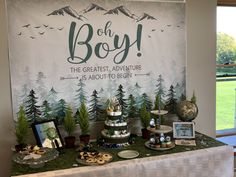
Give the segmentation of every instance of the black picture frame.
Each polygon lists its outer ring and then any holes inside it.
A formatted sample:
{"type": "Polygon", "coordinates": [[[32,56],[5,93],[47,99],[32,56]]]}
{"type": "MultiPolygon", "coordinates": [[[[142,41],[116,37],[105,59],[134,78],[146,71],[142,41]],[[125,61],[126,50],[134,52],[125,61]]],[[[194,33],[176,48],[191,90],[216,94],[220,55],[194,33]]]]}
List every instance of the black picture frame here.
{"type": "Polygon", "coordinates": [[[36,122],[32,124],[32,128],[37,144],[39,147],[56,148],[61,148],[64,146],[63,143],[62,138],[61,136],[55,120],[54,119],[52,120],[42,121],[40,122],[36,122]]]}

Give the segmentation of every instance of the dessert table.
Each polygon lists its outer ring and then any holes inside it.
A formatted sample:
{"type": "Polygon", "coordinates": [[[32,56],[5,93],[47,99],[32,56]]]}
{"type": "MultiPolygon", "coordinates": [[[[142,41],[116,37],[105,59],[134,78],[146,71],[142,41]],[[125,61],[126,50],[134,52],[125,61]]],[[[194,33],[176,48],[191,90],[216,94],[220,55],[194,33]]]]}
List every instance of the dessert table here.
{"type": "Polygon", "coordinates": [[[99,148],[103,151],[107,151],[113,155],[113,161],[104,165],[92,166],[86,166],[79,164],[78,168],[71,166],[76,163],[76,155],[79,153],[72,149],[65,149],[58,158],[46,164],[44,168],[34,169],[13,162],[12,169],[12,176],[23,177],[37,177],[41,176],[48,177],[92,177],[110,177],[114,176],[125,177],[196,177],[233,177],[233,148],[204,135],[200,134],[196,134],[196,142],[197,146],[176,146],[175,148],[165,151],[157,151],[149,149],[144,146],[145,140],[139,137],[136,138],[135,143],[125,148],[135,150],[139,152],[139,157],[132,159],[123,159],[118,157],[117,153],[125,149],[111,149],[99,148]]]}

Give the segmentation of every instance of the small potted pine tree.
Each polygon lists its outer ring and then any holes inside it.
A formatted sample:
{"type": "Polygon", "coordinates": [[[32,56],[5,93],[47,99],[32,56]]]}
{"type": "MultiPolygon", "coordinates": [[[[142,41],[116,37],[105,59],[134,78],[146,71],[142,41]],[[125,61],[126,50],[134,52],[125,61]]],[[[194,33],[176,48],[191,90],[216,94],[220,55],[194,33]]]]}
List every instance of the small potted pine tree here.
{"type": "Polygon", "coordinates": [[[147,111],[145,103],[143,104],[142,105],[140,112],[140,117],[141,123],[143,128],[141,129],[142,135],[143,138],[145,139],[149,139],[150,135],[150,133],[148,129],[147,128],[150,124],[150,113],[147,111]]]}
{"type": "Polygon", "coordinates": [[[18,118],[16,123],[15,130],[16,140],[18,144],[14,146],[16,147],[15,148],[17,152],[22,150],[24,150],[22,149],[26,147],[26,141],[28,137],[29,128],[29,124],[26,118],[25,112],[23,106],[20,106],[20,109],[18,114],[18,118]]]}
{"type": "Polygon", "coordinates": [[[81,130],[80,141],[86,144],[89,143],[90,138],[89,131],[89,116],[88,111],[84,102],[83,101],[78,111],[78,113],[77,117],[79,125],[81,130]]]}
{"type": "Polygon", "coordinates": [[[68,148],[73,148],[75,145],[75,136],[71,135],[74,133],[76,126],[76,122],[72,115],[72,110],[70,106],[69,105],[66,111],[66,115],[64,119],[63,125],[64,129],[67,133],[67,135],[68,136],[64,137],[65,142],[65,146],[68,148]]]}

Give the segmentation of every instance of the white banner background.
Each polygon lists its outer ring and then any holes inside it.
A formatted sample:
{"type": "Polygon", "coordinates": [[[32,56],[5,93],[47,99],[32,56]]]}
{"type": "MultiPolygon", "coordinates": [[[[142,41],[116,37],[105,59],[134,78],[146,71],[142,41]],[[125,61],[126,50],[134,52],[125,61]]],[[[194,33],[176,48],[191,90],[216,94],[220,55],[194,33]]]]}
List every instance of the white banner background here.
{"type": "Polygon", "coordinates": [[[120,84],[123,86],[126,100],[131,93],[137,98],[145,92],[154,102],[156,93],[157,80],[160,74],[163,79],[163,83],[166,93],[172,84],[175,89],[177,99],[181,94],[185,94],[186,43],[185,36],[185,3],[163,2],[150,2],[87,0],[7,0],[7,5],[9,29],[9,49],[11,80],[12,88],[13,111],[16,116],[20,105],[24,104],[32,88],[35,92],[37,98],[37,105],[40,107],[45,99],[52,104],[62,99],[75,110],[80,104],[78,89],[81,88],[78,84],[84,84],[83,90],[83,94],[87,99],[87,105],[89,108],[92,92],[96,90],[100,99],[100,103],[104,104],[107,99],[113,97],[117,94],[117,90],[120,84]],[[75,22],[75,28],[73,41],[69,43],[69,38],[71,26],[71,22],[75,22]],[[127,52],[127,56],[123,58],[124,61],[118,64],[113,61],[121,61],[125,48],[127,52]],[[95,52],[95,46],[100,43],[105,43],[99,49],[97,55],[95,52]],[[91,47],[91,55],[85,63],[83,59],[88,56],[89,46],[91,47]],[[73,56],[70,51],[69,44],[75,45],[73,56]],[[120,48],[114,46],[114,41],[116,41],[120,48]],[[141,28],[137,35],[138,24],[141,28]],[[77,34],[78,36],[77,40],[74,39],[77,34]],[[82,60],[76,59],[81,56],[82,60]],[[117,58],[114,57],[118,54],[117,58]]]}

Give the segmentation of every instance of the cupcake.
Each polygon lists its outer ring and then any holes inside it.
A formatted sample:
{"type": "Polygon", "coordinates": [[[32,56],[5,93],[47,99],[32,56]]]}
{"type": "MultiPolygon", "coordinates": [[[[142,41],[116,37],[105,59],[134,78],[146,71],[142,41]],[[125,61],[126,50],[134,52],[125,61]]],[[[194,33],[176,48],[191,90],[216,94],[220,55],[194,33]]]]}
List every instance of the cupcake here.
{"type": "Polygon", "coordinates": [[[172,143],[173,142],[169,141],[166,143],[166,147],[171,147],[172,145],[172,143]]]}
{"type": "Polygon", "coordinates": [[[161,148],[166,148],[167,147],[167,143],[166,142],[162,142],[161,144],[161,148]]]}

